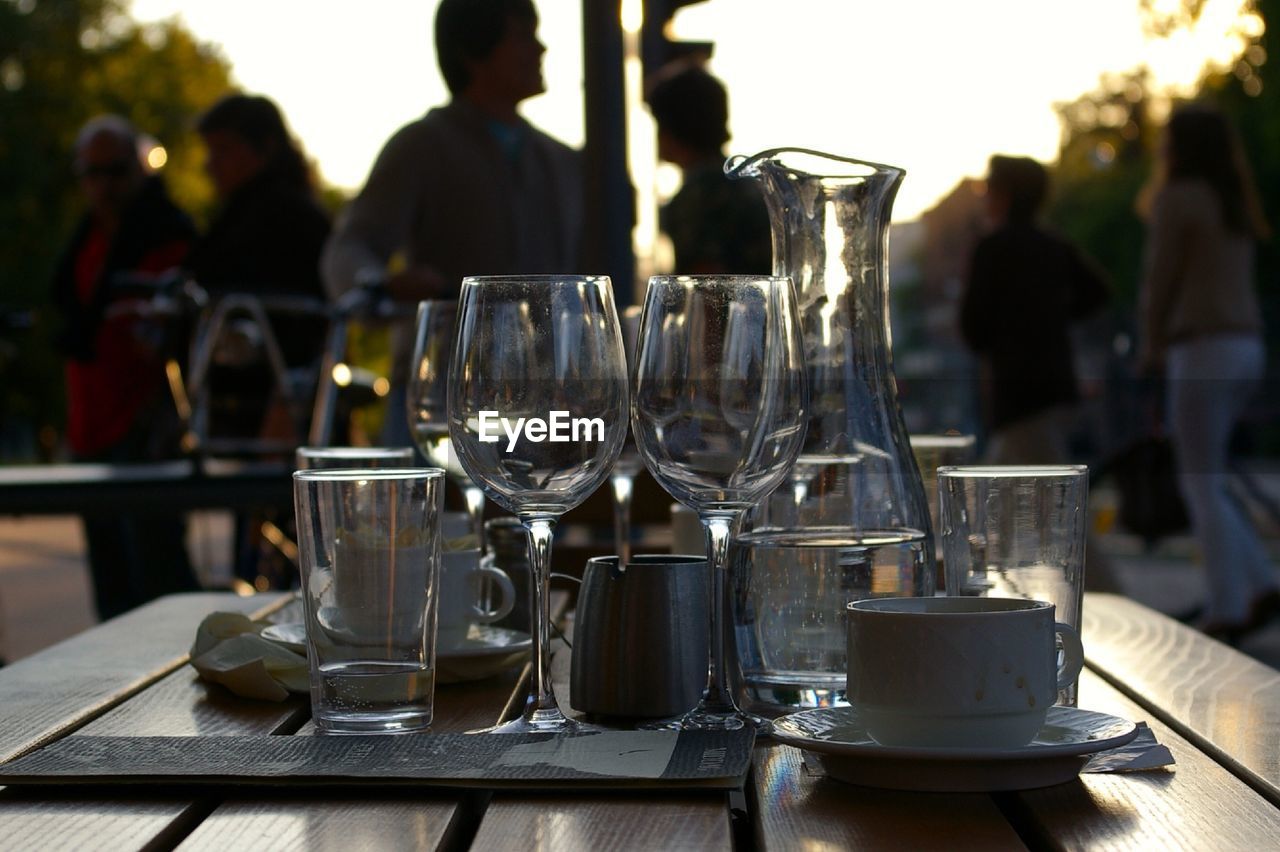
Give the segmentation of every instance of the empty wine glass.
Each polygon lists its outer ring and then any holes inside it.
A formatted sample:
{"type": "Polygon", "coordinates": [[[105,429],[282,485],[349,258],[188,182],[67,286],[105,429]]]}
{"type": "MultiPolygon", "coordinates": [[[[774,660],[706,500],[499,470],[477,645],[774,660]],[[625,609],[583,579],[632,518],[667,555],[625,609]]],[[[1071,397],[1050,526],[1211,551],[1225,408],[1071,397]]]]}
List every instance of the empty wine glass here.
{"type": "Polygon", "coordinates": [[[724,648],[724,593],[728,543],[734,527],[745,511],[784,481],[803,443],[807,402],[802,343],[794,290],[788,277],[724,276],[651,277],[645,301],[633,382],[632,427],[644,464],[657,481],[678,501],[696,510],[706,531],[710,605],[708,683],[698,707],[663,726],[687,729],[737,729],[748,721],[735,706],[728,684],[724,648]]]}
{"type": "Polygon", "coordinates": [[[608,277],[532,276],[469,277],[463,280],[456,345],[450,370],[448,415],[453,448],[463,468],[493,501],[519,517],[528,534],[531,569],[530,597],[533,650],[531,692],[521,718],[490,730],[500,733],[554,733],[578,728],[558,709],[550,680],[548,589],[553,526],[563,513],[582,502],[604,482],[619,454],[627,429],[628,387],[621,333],[608,277]]]}
{"type": "MultiPolygon", "coordinates": [[[[632,506],[634,479],[642,469],[642,463],[633,438],[629,436],[610,475],[613,502],[615,547],[620,566],[630,563],[632,506]]],[[[634,362],[641,310],[641,306],[629,306],[622,312],[621,323],[629,376],[634,362]]]]}
{"type": "Polygon", "coordinates": [[[447,415],[449,363],[452,354],[457,313],[457,302],[452,300],[424,300],[418,306],[410,379],[407,392],[407,415],[409,428],[415,442],[429,463],[443,469],[464,495],[473,533],[482,552],[484,548],[483,534],[484,493],[472,480],[459,462],[452,446],[447,415]]]}

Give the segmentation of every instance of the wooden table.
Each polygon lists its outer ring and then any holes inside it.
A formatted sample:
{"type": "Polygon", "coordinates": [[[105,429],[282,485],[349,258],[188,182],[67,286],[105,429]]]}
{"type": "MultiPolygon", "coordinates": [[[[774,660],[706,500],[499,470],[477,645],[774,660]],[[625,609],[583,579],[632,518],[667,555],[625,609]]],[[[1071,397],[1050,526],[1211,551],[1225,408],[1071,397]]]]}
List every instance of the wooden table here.
{"type": "MultiPolygon", "coordinates": [[[[1091,594],[1086,601],[1084,635],[1090,665],[1082,679],[1081,706],[1148,722],[1177,758],[1177,768],[1129,775],[1091,775],[1048,789],[997,795],[918,794],[856,788],[809,773],[795,749],[762,742],[742,792],[620,795],[358,791],[261,794],[240,790],[196,799],[178,792],[28,788],[0,789],[0,848],[7,849],[557,849],[747,849],[1096,848],[1274,849],[1280,847],[1280,674],[1137,604],[1118,597],[1091,594]]],[[[311,734],[305,702],[274,704],[243,701],[198,681],[184,661],[194,626],[206,612],[226,608],[255,614],[279,605],[280,598],[199,594],[162,599],[0,671],[0,760],[8,760],[59,737],[85,735],[224,735],[240,733],[311,734]]],[[[484,682],[437,689],[435,731],[466,731],[515,711],[520,675],[514,673],[484,682]]]]}

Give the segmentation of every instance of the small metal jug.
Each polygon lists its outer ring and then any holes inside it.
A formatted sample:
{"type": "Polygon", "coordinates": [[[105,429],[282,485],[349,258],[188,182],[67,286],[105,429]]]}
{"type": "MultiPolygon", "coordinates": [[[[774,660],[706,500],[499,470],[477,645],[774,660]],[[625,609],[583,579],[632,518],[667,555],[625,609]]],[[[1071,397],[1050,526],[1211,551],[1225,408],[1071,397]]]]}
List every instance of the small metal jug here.
{"type": "Polygon", "coordinates": [[[635,718],[672,716],[685,712],[695,706],[707,679],[707,600],[706,563],[703,557],[675,555],[640,555],[621,567],[617,555],[589,559],[579,592],[574,629],[570,696],[573,709],[589,714],[635,718]]]}

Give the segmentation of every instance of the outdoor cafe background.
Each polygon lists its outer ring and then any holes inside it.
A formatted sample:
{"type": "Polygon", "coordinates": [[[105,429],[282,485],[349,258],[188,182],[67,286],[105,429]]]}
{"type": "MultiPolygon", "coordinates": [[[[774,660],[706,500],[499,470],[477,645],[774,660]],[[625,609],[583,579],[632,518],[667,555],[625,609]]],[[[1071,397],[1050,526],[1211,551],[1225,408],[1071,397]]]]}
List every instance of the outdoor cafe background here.
{"type": "MultiPolygon", "coordinates": [[[[637,194],[631,243],[636,281],[663,266],[666,256],[656,225],[656,205],[675,190],[679,174],[657,164],[652,123],[642,104],[643,56],[656,63],[692,41],[730,90],[734,153],[794,143],[899,164],[907,169],[891,241],[894,354],[911,431],[974,430],[976,419],[971,362],[956,335],[954,316],[970,243],[982,231],[979,175],[992,152],[1027,154],[1055,165],[1049,221],[1104,266],[1116,291],[1110,312],[1083,332],[1080,372],[1093,401],[1092,451],[1102,453],[1123,429],[1126,358],[1143,237],[1132,199],[1150,175],[1152,153],[1172,99],[1206,96],[1221,104],[1242,131],[1271,222],[1280,215],[1280,85],[1272,62],[1280,5],[1274,0],[1111,0],[900,4],[801,0],[779,7],[756,0],[694,2],[618,2],[622,37],[628,172],[637,194]]],[[[0,213],[0,454],[5,462],[58,459],[62,380],[43,313],[50,270],[76,211],[74,176],[63,157],[84,119],[103,110],[122,110],[164,146],[154,157],[181,204],[206,218],[212,201],[191,119],[234,86],[277,99],[316,165],[334,209],[361,183],[378,147],[396,127],[446,99],[429,37],[434,4],[420,0],[384,0],[375,4],[177,0],[0,0],[0,167],[7,190],[0,213]]],[[[539,5],[547,93],[528,102],[525,113],[533,122],[574,146],[585,142],[583,4],[546,0],[539,5]]],[[[1262,246],[1259,268],[1265,314],[1276,318],[1280,273],[1273,244],[1262,246]]],[[[1280,429],[1254,429],[1255,452],[1280,453],[1280,429]]]]}

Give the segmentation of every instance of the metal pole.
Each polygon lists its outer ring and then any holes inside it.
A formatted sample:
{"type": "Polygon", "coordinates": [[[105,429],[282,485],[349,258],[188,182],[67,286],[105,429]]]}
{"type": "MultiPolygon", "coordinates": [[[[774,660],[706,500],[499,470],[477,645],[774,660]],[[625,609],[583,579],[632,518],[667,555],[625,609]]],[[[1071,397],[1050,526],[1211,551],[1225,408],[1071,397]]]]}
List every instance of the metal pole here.
{"type": "Polygon", "coordinates": [[[587,271],[603,270],[611,276],[617,304],[624,307],[633,301],[634,263],[631,234],[634,223],[634,192],[627,169],[624,82],[624,55],[620,0],[583,0],[585,127],[584,171],[586,191],[585,255],[583,259],[587,271]]]}

